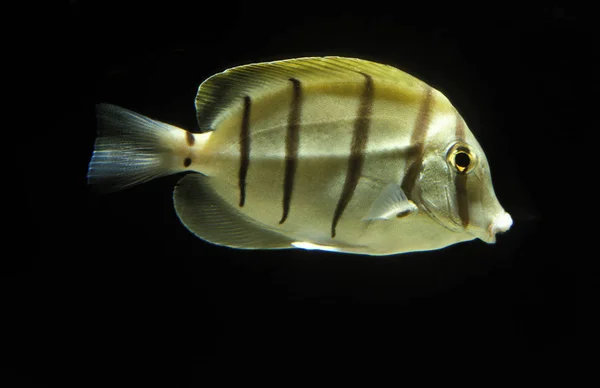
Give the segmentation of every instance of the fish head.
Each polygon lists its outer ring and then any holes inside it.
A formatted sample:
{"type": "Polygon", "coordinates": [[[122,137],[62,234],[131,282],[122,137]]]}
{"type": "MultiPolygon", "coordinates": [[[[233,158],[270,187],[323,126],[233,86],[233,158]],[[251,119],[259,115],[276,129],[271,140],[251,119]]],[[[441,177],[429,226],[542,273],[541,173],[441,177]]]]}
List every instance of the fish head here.
{"type": "Polygon", "coordinates": [[[497,234],[508,230],[512,224],[511,216],[501,206],[494,191],[489,165],[483,150],[472,134],[468,132],[467,136],[431,147],[425,150],[418,181],[417,194],[419,201],[419,206],[422,210],[452,233],[459,233],[465,236],[462,240],[478,238],[487,243],[495,243],[497,234]]]}

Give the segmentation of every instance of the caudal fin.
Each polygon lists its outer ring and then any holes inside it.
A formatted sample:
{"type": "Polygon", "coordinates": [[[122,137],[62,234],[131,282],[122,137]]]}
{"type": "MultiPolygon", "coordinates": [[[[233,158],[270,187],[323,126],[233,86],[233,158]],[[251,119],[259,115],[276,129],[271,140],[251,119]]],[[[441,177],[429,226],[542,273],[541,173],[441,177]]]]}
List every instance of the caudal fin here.
{"type": "Polygon", "coordinates": [[[171,133],[183,130],[171,125],[157,121],[117,106],[108,104],[100,104],[96,106],[98,128],[98,134],[88,171],[88,184],[95,186],[99,191],[106,192],[121,190],[163,176],[176,172],[172,170],[172,161],[173,150],[168,146],[171,133]]]}

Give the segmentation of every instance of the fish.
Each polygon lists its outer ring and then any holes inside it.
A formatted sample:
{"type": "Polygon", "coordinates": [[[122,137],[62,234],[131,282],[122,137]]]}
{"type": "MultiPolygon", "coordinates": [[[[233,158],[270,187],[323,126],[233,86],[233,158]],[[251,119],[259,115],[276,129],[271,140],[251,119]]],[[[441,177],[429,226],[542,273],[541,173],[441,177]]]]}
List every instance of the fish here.
{"type": "Polygon", "coordinates": [[[513,220],[500,204],[495,194],[485,153],[459,112],[440,91],[396,67],[357,58],[327,56],[295,58],[236,66],[207,78],[199,87],[194,101],[199,132],[192,132],[107,103],[96,104],[97,133],[86,181],[101,192],[119,191],[167,175],[183,173],[174,190],[174,207],[182,224],[199,238],[215,245],[240,249],[302,249],[377,256],[434,250],[478,238],[487,243],[496,243],[496,234],[509,231],[513,220]]]}

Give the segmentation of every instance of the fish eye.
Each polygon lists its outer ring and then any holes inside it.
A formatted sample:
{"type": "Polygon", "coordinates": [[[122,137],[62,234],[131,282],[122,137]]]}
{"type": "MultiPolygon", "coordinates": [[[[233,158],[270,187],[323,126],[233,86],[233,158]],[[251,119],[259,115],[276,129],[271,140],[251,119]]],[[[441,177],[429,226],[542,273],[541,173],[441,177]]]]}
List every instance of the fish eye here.
{"type": "Polygon", "coordinates": [[[454,157],[454,165],[455,163],[457,169],[461,172],[465,171],[469,167],[471,158],[470,157],[468,153],[464,152],[460,151],[462,152],[457,152],[454,157]]]}
{"type": "Polygon", "coordinates": [[[449,151],[447,157],[449,164],[454,167],[458,174],[464,174],[468,173],[473,170],[476,164],[476,157],[475,155],[468,146],[462,143],[456,143],[449,151]]]}

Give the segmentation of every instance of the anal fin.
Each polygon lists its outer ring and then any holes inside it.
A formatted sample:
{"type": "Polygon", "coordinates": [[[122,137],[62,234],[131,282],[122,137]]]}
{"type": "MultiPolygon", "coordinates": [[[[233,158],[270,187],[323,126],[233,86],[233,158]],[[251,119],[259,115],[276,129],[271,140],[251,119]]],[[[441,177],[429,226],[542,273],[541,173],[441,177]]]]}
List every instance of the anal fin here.
{"type": "Polygon", "coordinates": [[[174,192],[174,202],[177,213],[183,224],[193,233],[200,238],[214,244],[243,249],[280,249],[293,248],[290,238],[265,228],[242,213],[222,199],[218,195],[212,188],[209,182],[210,179],[200,174],[191,173],[183,177],[179,182],[174,192]]]}
{"type": "Polygon", "coordinates": [[[338,246],[326,245],[318,244],[305,241],[296,241],[291,243],[295,248],[307,250],[317,250],[330,252],[353,253],[366,253],[367,248],[363,246],[355,245],[343,244],[338,246]]]}

